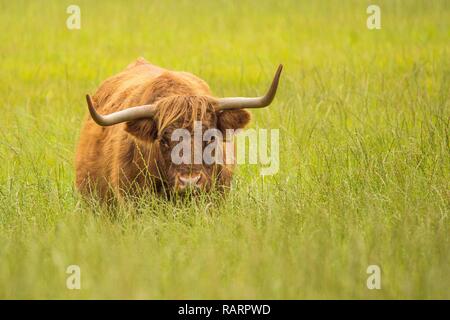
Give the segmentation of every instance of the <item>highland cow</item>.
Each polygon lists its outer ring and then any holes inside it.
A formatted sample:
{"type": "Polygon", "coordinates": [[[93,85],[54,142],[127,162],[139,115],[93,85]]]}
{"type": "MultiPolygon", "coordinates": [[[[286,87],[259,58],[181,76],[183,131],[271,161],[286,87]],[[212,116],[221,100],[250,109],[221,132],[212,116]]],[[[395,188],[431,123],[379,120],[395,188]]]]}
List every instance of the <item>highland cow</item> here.
{"type": "MultiPolygon", "coordinates": [[[[214,128],[223,132],[229,129],[239,129],[245,127],[251,119],[247,108],[260,108],[268,106],[275,96],[282,67],[278,68],[269,90],[265,96],[253,98],[214,98],[206,82],[190,73],[169,71],[151,64],[141,57],[118,74],[111,77],[102,83],[93,97],[86,95],[90,116],[86,121],[81,133],[76,155],[76,185],[82,194],[87,195],[94,193],[103,200],[123,199],[125,195],[140,195],[149,189],[157,193],[167,192],[181,194],[187,191],[197,191],[226,190],[230,185],[234,165],[218,163],[175,164],[171,159],[171,151],[176,143],[171,138],[173,132],[178,128],[184,128],[192,132],[194,122],[201,121],[201,125],[204,130],[214,128]]],[[[204,141],[194,147],[203,148],[213,141],[204,141]]]]}

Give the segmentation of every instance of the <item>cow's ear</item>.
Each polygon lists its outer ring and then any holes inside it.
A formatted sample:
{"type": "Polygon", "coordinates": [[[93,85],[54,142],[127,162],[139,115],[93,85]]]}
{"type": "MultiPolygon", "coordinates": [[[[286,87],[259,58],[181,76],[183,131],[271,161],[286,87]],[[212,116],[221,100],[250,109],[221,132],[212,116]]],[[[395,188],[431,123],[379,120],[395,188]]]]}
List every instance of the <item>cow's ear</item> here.
{"type": "Polygon", "coordinates": [[[230,110],[222,111],[218,113],[218,126],[217,124],[218,129],[225,133],[227,129],[233,129],[235,130],[244,128],[250,121],[251,117],[250,113],[244,109],[237,110],[230,110]]]}
{"type": "Polygon", "coordinates": [[[137,120],[130,121],[126,123],[126,131],[137,138],[145,142],[152,142],[157,139],[158,134],[156,121],[153,119],[143,119],[137,120]]]}

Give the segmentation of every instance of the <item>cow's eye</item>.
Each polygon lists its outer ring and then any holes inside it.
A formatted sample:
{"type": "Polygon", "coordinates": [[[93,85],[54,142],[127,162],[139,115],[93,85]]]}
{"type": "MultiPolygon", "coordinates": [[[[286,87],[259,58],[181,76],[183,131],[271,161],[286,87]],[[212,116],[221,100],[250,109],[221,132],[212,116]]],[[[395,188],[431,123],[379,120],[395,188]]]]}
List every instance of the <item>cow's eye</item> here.
{"type": "Polygon", "coordinates": [[[211,136],[206,142],[208,144],[210,144],[216,141],[216,137],[215,136],[211,136]]]}
{"type": "Polygon", "coordinates": [[[160,145],[165,148],[169,148],[170,147],[168,139],[164,137],[163,136],[160,140],[160,145]]]}

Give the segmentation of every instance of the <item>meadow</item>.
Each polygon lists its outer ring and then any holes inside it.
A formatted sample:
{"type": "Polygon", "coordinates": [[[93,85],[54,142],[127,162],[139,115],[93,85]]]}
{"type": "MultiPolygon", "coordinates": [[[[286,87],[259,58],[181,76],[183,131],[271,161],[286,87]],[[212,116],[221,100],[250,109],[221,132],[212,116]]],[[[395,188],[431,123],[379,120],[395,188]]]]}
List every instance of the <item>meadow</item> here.
{"type": "Polygon", "coordinates": [[[0,239],[0,298],[55,299],[188,299],[417,299],[450,299],[450,163],[449,159],[450,79],[450,5],[448,1],[321,1],[201,0],[129,1],[12,1],[0,0],[0,239]],[[205,199],[175,203],[148,195],[135,204],[123,205],[111,215],[100,207],[84,203],[74,187],[74,154],[81,126],[87,111],[84,94],[93,93],[100,83],[140,56],[167,69],[189,71],[206,80],[217,97],[262,94],[279,63],[285,64],[277,98],[269,108],[254,111],[250,128],[280,129],[280,167],[277,175],[260,177],[258,165],[241,165],[236,171],[233,188],[224,201],[205,199]],[[381,30],[368,30],[366,7],[373,2],[381,7],[381,30]],[[70,30],[66,27],[67,7],[75,3],[81,8],[81,30],[70,30]],[[69,290],[66,286],[68,265],[79,265],[81,272],[81,290],[69,290]],[[368,265],[381,267],[381,290],[369,290],[366,285],[368,265]]]}

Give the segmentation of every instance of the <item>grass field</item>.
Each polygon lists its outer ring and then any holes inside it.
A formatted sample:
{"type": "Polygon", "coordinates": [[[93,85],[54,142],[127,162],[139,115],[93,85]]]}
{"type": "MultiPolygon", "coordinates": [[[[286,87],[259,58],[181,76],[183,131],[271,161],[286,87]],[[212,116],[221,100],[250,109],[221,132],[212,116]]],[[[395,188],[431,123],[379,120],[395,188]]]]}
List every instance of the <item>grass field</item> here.
{"type": "Polygon", "coordinates": [[[401,298],[450,298],[450,163],[449,159],[450,73],[450,5],[448,1],[232,1],[0,1],[0,255],[0,298],[145,298],[200,299],[245,298],[252,299],[355,298],[360,299],[401,298]],[[274,176],[262,178],[256,165],[241,165],[236,172],[232,191],[224,202],[201,201],[177,204],[149,197],[135,206],[122,206],[113,217],[94,206],[84,204],[74,187],[74,151],[86,110],[84,94],[94,92],[100,82],[140,56],[169,69],[191,71],[207,81],[216,96],[251,95],[263,93],[278,64],[283,62],[285,69],[276,100],[268,109],[253,111],[252,128],[280,129],[280,171],[274,176]],[[66,7],[72,3],[81,7],[81,30],[66,29],[66,7]],[[81,267],[81,290],[66,289],[66,267],[73,264],[81,267]],[[373,2],[381,7],[381,30],[368,30],[366,7],[373,2]],[[381,266],[381,290],[369,290],[366,285],[368,265],[381,266]]]}

